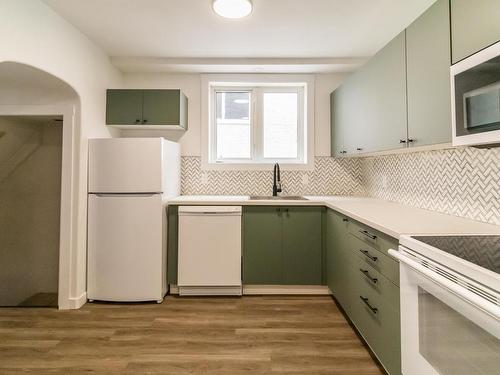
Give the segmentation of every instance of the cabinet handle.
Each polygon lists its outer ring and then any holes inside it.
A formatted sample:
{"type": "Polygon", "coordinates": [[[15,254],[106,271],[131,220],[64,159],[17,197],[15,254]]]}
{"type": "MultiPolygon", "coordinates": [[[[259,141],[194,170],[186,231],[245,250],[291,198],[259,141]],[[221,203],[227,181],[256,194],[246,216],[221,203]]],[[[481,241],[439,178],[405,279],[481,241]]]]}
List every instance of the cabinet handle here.
{"type": "Polygon", "coordinates": [[[364,149],[359,147],[355,149],[358,151],[362,151],[364,149]]]}
{"type": "Polygon", "coordinates": [[[143,119],[143,122],[144,124],[148,122],[148,120],[147,119],[143,119]]]}
{"type": "Polygon", "coordinates": [[[349,220],[346,218],[342,218],[343,223],[344,222],[348,222],[349,220]]]}
{"type": "Polygon", "coordinates": [[[276,208],[276,212],[281,212],[281,208],[276,208]]]}
{"type": "Polygon", "coordinates": [[[137,124],[138,124],[142,121],[140,119],[136,119],[135,122],[137,124]]]}
{"type": "Polygon", "coordinates": [[[412,143],[416,140],[410,138],[408,139],[408,143],[412,143]]]}
{"type": "Polygon", "coordinates": [[[285,208],[284,211],[284,212],[288,213],[289,212],[289,208],[285,208]]]}
{"type": "Polygon", "coordinates": [[[346,154],[348,152],[344,150],[343,150],[338,153],[342,154],[346,154]]]}
{"type": "Polygon", "coordinates": [[[366,250],[360,250],[362,249],[358,250],[371,260],[375,262],[377,261],[378,257],[374,256],[373,256],[366,250]]]}
{"type": "Polygon", "coordinates": [[[369,302],[369,299],[365,297],[361,296],[359,296],[360,298],[364,303],[372,312],[372,313],[377,314],[378,312],[378,308],[371,306],[369,302]]]}
{"type": "Polygon", "coordinates": [[[359,230],[359,232],[368,237],[374,240],[378,237],[377,236],[372,234],[366,230],[359,230]]]}
{"type": "Polygon", "coordinates": [[[363,272],[363,275],[367,277],[373,284],[375,284],[379,281],[377,280],[379,279],[371,277],[368,270],[364,270],[360,268],[361,269],[359,269],[362,274],[363,272]]]}
{"type": "Polygon", "coordinates": [[[401,139],[400,138],[399,143],[403,144],[407,142],[407,140],[401,139]]]}

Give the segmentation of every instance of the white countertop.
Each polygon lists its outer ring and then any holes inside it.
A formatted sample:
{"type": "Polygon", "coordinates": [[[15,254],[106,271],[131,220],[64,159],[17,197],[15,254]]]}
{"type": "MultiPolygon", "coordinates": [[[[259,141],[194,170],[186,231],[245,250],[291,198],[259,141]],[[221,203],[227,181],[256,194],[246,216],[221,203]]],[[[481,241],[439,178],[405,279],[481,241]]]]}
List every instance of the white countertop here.
{"type": "Polygon", "coordinates": [[[397,239],[404,234],[500,234],[500,226],[476,221],[468,219],[413,207],[378,199],[361,197],[325,196],[306,196],[307,200],[300,201],[294,200],[250,200],[250,196],[214,196],[201,195],[197,196],[180,196],[169,200],[167,204],[180,205],[271,205],[326,206],[397,239]]]}

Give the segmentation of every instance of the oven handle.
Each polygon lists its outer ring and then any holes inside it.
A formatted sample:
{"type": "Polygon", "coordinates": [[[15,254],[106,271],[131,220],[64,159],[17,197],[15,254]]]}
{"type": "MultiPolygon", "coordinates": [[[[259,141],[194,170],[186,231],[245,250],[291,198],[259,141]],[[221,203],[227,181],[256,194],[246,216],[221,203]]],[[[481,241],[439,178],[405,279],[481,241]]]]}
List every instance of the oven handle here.
{"type": "Polygon", "coordinates": [[[411,268],[425,276],[435,283],[446,288],[453,293],[494,317],[495,319],[500,320],[500,307],[484,299],[469,291],[461,286],[450,281],[444,277],[428,269],[417,262],[403,255],[398,250],[389,249],[388,252],[390,255],[411,268]]]}

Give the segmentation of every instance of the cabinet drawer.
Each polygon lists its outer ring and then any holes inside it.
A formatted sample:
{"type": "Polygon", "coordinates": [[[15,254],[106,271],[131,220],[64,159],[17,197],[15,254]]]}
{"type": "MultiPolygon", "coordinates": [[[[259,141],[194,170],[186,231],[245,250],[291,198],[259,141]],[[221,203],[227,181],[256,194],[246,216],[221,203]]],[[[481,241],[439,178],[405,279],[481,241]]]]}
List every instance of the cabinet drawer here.
{"type": "Polygon", "coordinates": [[[355,221],[349,221],[349,232],[353,235],[358,238],[362,241],[370,245],[381,252],[386,253],[389,248],[397,249],[398,245],[398,240],[376,230],[370,227],[355,221]]]}
{"type": "Polygon", "coordinates": [[[356,257],[353,266],[354,267],[353,272],[357,277],[361,286],[362,286],[370,298],[378,301],[382,300],[394,310],[399,311],[400,301],[399,288],[383,275],[364,261],[364,259],[360,257],[356,257]]]}
{"type": "Polygon", "coordinates": [[[380,246],[378,247],[369,242],[363,240],[351,233],[349,237],[349,247],[351,251],[361,257],[365,263],[385,276],[395,284],[399,286],[399,264],[387,254],[387,249],[383,250],[384,251],[379,250],[380,246]]]}
{"type": "Polygon", "coordinates": [[[400,333],[400,318],[399,311],[393,309],[382,299],[377,297],[375,293],[360,280],[353,282],[352,307],[352,320],[358,329],[389,374],[401,374],[400,333]]]}

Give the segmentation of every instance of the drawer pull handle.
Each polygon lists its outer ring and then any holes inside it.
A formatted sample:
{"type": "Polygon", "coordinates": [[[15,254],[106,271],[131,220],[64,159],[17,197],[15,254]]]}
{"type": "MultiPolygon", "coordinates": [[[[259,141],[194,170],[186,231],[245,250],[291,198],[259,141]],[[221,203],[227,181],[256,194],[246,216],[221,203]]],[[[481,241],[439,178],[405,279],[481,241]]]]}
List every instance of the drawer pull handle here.
{"type": "Polygon", "coordinates": [[[364,303],[372,312],[372,313],[377,314],[378,312],[378,308],[371,306],[369,302],[369,299],[365,297],[361,296],[359,296],[360,298],[364,303]]]}
{"type": "Polygon", "coordinates": [[[366,230],[359,230],[359,232],[370,238],[374,240],[378,237],[377,236],[370,233],[366,230]]]}
{"type": "Polygon", "coordinates": [[[376,262],[378,258],[379,257],[373,256],[366,250],[359,250],[359,251],[371,260],[375,262],[375,260],[376,262]]]}
{"type": "Polygon", "coordinates": [[[374,278],[370,275],[368,270],[364,270],[360,268],[359,270],[373,283],[375,284],[379,281],[378,280],[377,278],[374,278]]]}

